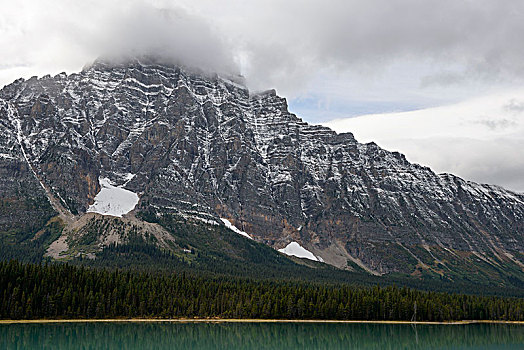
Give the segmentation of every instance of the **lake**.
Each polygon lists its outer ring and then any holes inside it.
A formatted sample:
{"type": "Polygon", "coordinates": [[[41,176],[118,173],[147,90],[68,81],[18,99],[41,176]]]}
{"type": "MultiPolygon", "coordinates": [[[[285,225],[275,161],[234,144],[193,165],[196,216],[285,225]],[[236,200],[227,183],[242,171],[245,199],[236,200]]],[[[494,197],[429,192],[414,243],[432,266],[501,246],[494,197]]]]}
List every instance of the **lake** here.
{"type": "Polygon", "coordinates": [[[115,322],[87,323],[42,323],[20,324],[0,324],[0,349],[7,349],[251,349],[495,349],[524,349],[524,325],[498,324],[438,325],[381,324],[307,323],[231,323],[129,322],[115,322]]]}

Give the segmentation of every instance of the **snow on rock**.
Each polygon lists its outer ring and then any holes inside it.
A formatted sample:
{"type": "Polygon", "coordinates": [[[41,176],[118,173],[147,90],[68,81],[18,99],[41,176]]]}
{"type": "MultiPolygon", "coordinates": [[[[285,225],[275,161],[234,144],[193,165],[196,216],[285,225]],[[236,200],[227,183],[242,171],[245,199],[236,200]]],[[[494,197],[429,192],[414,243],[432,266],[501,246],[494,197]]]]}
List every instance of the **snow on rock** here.
{"type": "Polygon", "coordinates": [[[221,219],[223,223],[224,223],[226,227],[235,232],[250,239],[253,239],[250,235],[234,226],[228,219],[222,218],[221,219]]]}
{"type": "Polygon", "coordinates": [[[124,186],[128,183],[137,176],[135,175],[137,174],[127,173],[124,177],[125,181],[124,185],[122,186],[124,186]]]}
{"type": "Polygon", "coordinates": [[[139,198],[137,194],[131,191],[125,189],[120,186],[113,186],[108,178],[99,178],[99,182],[102,188],[100,192],[94,197],[95,203],[88,208],[87,212],[91,212],[119,217],[128,213],[135,208],[139,200],[139,198]]]}
{"type": "Polygon", "coordinates": [[[284,248],[278,250],[278,251],[287,255],[294,256],[301,258],[305,258],[316,261],[320,261],[315,255],[301,246],[296,242],[291,242],[284,248]]]}

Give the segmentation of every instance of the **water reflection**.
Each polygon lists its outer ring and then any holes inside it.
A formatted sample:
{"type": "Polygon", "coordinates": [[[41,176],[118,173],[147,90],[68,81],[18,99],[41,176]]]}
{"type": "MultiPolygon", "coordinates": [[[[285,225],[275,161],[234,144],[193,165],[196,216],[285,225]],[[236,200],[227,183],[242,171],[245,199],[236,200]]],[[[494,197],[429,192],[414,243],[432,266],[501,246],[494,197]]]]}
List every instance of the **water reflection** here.
{"type": "Polygon", "coordinates": [[[408,325],[360,324],[282,323],[92,323],[24,324],[0,325],[0,348],[5,349],[221,349],[393,349],[524,349],[524,326],[518,325],[487,324],[471,325],[418,325],[414,327],[408,325]]]}

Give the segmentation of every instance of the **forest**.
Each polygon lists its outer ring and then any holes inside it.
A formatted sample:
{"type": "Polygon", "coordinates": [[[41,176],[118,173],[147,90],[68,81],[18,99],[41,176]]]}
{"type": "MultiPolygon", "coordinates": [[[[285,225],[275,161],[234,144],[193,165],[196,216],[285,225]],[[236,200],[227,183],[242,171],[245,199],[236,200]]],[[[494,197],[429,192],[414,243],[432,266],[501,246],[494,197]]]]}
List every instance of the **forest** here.
{"type": "Polygon", "coordinates": [[[462,320],[499,320],[524,321],[524,299],[425,291],[395,286],[357,286],[344,283],[320,283],[300,281],[259,280],[227,276],[215,277],[183,272],[162,272],[134,271],[127,269],[105,269],[59,263],[47,263],[33,264],[13,260],[0,262],[0,319],[62,319],[125,318],[229,318],[274,319],[359,320],[447,321],[462,320]]]}

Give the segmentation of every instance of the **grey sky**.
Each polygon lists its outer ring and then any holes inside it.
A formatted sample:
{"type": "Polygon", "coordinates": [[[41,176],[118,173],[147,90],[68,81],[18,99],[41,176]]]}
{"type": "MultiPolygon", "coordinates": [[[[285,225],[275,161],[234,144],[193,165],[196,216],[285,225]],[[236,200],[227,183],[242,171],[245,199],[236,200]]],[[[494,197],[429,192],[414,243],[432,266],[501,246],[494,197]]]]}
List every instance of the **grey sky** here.
{"type": "Polygon", "coordinates": [[[405,70],[410,68],[409,86],[414,84],[422,89],[438,85],[454,85],[474,80],[490,85],[504,85],[522,81],[524,77],[524,45],[520,44],[524,33],[524,2],[503,0],[458,1],[454,0],[333,0],[329,1],[287,0],[220,1],[204,0],[197,1],[121,0],[112,1],[90,0],[79,2],[59,0],[17,2],[1,0],[0,27],[3,65],[34,65],[43,60],[48,66],[52,60],[70,67],[83,65],[85,60],[100,55],[101,51],[119,49],[143,51],[163,49],[166,55],[195,61],[200,65],[222,68],[236,63],[254,88],[280,87],[288,95],[299,95],[306,84],[319,76],[350,73],[353,79],[381,81],[383,73],[398,83],[405,79],[405,70]],[[395,75],[387,70],[394,64],[406,65],[395,75]]]}
{"type": "MultiPolygon", "coordinates": [[[[0,0],[0,86],[19,77],[77,71],[88,62],[103,54],[160,53],[163,57],[214,71],[241,72],[252,90],[276,88],[279,93],[289,98],[291,109],[308,121],[323,122],[333,119],[369,114],[407,111],[452,104],[482,96],[487,99],[497,94],[520,90],[524,82],[524,2],[517,0],[333,0],[329,1],[287,0],[218,1],[212,0],[116,0],[112,1],[28,0],[22,2],[0,0]]],[[[487,152],[483,159],[483,167],[501,167],[500,160],[504,158],[513,175],[511,181],[504,175],[483,176],[491,171],[463,171],[480,168],[474,147],[460,154],[471,155],[460,167],[444,164],[429,152],[426,159],[416,160],[444,171],[452,171],[478,181],[493,182],[524,191],[524,179],[518,181],[521,161],[518,155],[507,152],[511,143],[503,138],[497,141],[505,157],[487,152]]],[[[476,123],[492,129],[517,127],[494,115],[479,115],[476,123]]],[[[401,149],[408,155],[423,144],[401,149]]],[[[511,135],[512,140],[521,140],[524,135],[511,135]]],[[[428,141],[423,146],[434,150],[433,143],[428,141]]],[[[454,149],[438,151],[458,154],[454,149]]],[[[381,125],[368,125],[377,129],[381,125]]]]}

